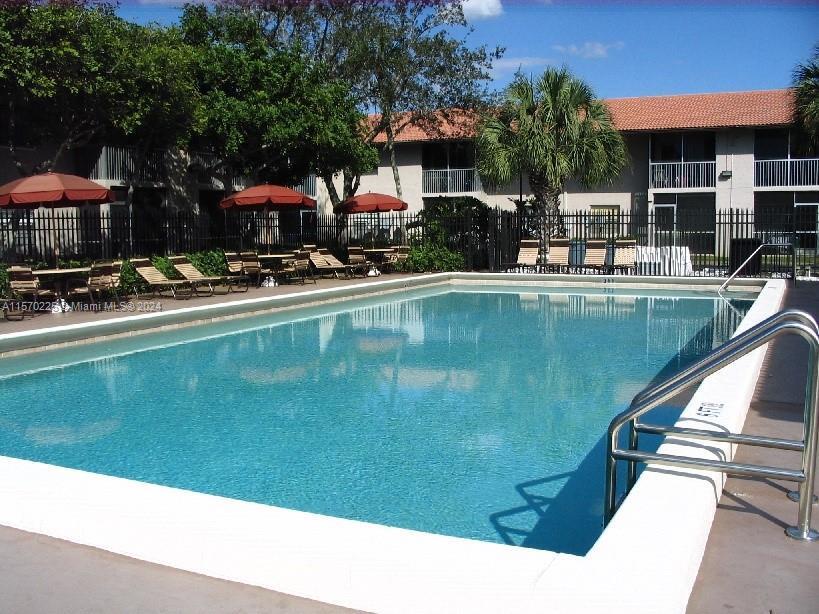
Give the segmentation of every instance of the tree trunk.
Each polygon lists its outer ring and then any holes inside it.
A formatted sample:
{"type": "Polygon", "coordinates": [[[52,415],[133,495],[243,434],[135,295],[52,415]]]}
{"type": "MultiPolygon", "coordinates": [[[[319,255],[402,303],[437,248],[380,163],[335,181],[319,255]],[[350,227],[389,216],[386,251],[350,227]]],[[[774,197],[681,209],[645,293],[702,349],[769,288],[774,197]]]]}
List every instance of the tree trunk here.
{"type": "Polygon", "coordinates": [[[402,190],[400,176],[396,160],[394,144],[394,133],[391,122],[388,122],[386,126],[387,148],[389,154],[391,167],[396,188],[396,195],[399,200],[402,200],[402,190]]]}
{"type": "Polygon", "coordinates": [[[15,106],[13,100],[9,99],[8,104],[8,109],[9,113],[8,120],[8,144],[9,154],[14,165],[18,173],[23,177],[27,176],[29,174],[19,157],[14,142],[14,136],[16,124],[15,119],[15,106]]]}
{"type": "Polygon", "coordinates": [[[566,230],[560,206],[560,200],[563,190],[563,186],[551,186],[542,174],[532,173],[529,179],[530,186],[539,212],[544,219],[544,226],[546,237],[566,237],[566,230]]]}

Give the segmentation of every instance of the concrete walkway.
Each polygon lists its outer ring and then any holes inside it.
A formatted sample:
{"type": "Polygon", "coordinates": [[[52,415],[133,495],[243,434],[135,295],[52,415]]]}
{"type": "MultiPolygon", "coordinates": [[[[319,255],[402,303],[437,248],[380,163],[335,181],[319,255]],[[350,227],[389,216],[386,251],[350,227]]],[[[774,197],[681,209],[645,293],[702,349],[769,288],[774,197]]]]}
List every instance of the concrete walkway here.
{"type": "MultiPolygon", "coordinates": [[[[795,484],[777,481],[729,478],[721,498],[697,581],[689,602],[688,614],[718,614],[722,612],[741,614],[811,614],[819,612],[819,543],[800,543],[785,537],[784,528],[796,524],[797,505],[784,496],[795,484]]],[[[799,439],[802,433],[807,351],[803,340],[793,337],[784,337],[771,345],[744,429],[744,433],[799,439]]],[[[742,446],[735,457],[740,462],[798,468],[800,461],[799,453],[742,446]]],[[[785,306],[802,309],[819,318],[819,282],[800,282],[796,289],[788,289],[785,306]]],[[[819,506],[814,506],[813,527],[819,529],[819,506]]]]}

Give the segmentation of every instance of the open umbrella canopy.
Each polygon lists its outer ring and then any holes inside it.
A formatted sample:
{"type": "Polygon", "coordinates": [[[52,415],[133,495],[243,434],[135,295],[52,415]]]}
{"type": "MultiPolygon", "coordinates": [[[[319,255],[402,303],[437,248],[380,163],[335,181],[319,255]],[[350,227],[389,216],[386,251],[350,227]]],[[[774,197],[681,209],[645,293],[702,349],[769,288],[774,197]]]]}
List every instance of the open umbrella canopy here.
{"type": "Polygon", "coordinates": [[[369,193],[353,196],[345,200],[334,208],[336,213],[345,213],[349,214],[397,211],[405,211],[408,207],[407,203],[393,196],[377,193],[369,193]]]}
{"type": "Polygon", "coordinates": [[[21,178],[0,186],[0,207],[35,207],[42,206],[59,207],[74,206],[86,202],[100,204],[113,201],[111,190],[79,176],[50,172],[21,178]]]}
{"type": "Polygon", "coordinates": [[[231,195],[220,202],[220,207],[226,209],[236,206],[245,207],[280,206],[285,207],[316,208],[316,201],[302,193],[287,187],[267,184],[263,184],[246,189],[231,195]]]}

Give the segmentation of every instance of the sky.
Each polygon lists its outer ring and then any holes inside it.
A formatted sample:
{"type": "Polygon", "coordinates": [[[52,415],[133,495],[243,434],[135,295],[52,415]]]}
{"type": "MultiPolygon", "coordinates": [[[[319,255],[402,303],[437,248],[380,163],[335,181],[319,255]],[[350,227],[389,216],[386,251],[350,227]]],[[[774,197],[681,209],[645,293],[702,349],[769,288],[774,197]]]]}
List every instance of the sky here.
{"type": "MultiPolygon", "coordinates": [[[[600,98],[782,88],[789,85],[793,68],[807,59],[819,41],[819,1],[702,0],[688,2],[577,0],[464,0],[464,10],[473,32],[467,36],[470,45],[504,46],[506,52],[493,71],[493,84],[499,89],[508,83],[518,69],[535,76],[549,66],[565,66],[589,83],[600,98]]],[[[177,20],[182,2],[178,0],[133,0],[120,3],[119,14],[128,19],[141,22],[171,23],[177,20]]],[[[464,28],[455,32],[464,35],[464,28]]]]}

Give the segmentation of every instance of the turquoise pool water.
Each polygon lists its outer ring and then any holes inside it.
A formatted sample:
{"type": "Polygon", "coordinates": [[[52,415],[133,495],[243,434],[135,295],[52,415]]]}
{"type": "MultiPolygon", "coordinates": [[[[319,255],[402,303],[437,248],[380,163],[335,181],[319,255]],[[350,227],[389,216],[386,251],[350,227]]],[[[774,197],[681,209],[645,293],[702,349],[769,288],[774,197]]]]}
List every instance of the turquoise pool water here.
{"type": "MultiPolygon", "coordinates": [[[[374,300],[352,302],[63,350],[0,361],[0,454],[278,506],[449,535],[584,554],[601,532],[604,433],[610,420],[644,386],[694,360],[729,336],[739,319],[711,297],[689,295],[562,294],[518,288],[425,290],[374,300]]],[[[739,299],[733,304],[744,312],[752,302],[739,299]]]]}

